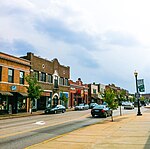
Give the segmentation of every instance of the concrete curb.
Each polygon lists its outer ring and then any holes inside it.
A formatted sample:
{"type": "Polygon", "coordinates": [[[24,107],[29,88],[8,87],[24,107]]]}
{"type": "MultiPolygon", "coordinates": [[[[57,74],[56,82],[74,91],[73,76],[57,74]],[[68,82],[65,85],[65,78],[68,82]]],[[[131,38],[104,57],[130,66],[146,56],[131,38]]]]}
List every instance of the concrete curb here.
{"type": "MultiPolygon", "coordinates": [[[[0,120],[9,119],[15,118],[26,117],[40,115],[44,115],[44,111],[36,111],[38,112],[33,112],[32,114],[28,112],[29,113],[24,113],[10,114],[0,115],[0,120]]],[[[67,109],[66,112],[73,111],[75,110],[73,109],[67,109]]]]}

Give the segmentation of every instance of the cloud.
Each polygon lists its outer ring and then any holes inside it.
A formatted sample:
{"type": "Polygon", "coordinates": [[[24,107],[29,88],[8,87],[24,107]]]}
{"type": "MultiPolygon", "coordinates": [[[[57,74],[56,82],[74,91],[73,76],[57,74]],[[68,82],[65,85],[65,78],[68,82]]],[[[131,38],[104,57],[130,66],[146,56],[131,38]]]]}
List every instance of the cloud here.
{"type": "Polygon", "coordinates": [[[42,21],[40,20],[36,22],[35,23],[35,27],[37,31],[47,35],[48,36],[56,40],[58,40],[62,41],[71,45],[78,45],[83,47],[87,49],[88,50],[94,50],[98,47],[96,47],[95,39],[91,36],[89,35],[85,32],[77,32],[68,27],[69,26],[62,21],[57,19],[48,19],[50,20],[46,20],[42,21]]]}
{"type": "Polygon", "coordinates": [[[48,59],[58,58],[60,63],[71,67],[71,79],[75,79],[79,77],[84,81],[88,83],[90,82],[114,83],[121,87],[134,91],[134,80],[133,71],[136,69],[148,82],[149,74],[149,66],[150,62],[149,58],[150,38],[150,32],[149,27],[150,23],[148,19],[149,11],[149,1],[140,2],[127,0],[122,2],[118,0],[112,1],[107,0],[103,1],[96,0],[92,1],[79,0],[73,1],[68,0],[64,1],[50,0],[31,0],[21,0],[23,1],[15,0],[0,0],[0,22],[1,26],[0,31],[0,47],[1,51],[15,55],[25,55],[29,51],[48,59]]]}
{"type": "Polygon", "coordinates": [[[139,46],[140,44],[138,40],[136,40],[136,38],[126,33],[114,31],[107,31],[107,32],[103,34],[104,43],[114,45],[125,47],[132,47],[139,46]]]}

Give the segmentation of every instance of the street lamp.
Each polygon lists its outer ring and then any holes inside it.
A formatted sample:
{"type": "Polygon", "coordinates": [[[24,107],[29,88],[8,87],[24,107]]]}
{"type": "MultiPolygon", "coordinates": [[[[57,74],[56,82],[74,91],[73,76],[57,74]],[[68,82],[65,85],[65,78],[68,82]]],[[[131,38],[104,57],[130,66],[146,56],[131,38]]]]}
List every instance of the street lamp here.
{"type": "Polygon", "coordinates": [[[137,116],[141,116],[142,115],[140,111],[139,95],[138,86],[137,79],[138,73],[136,71],[134,72],[136,84],[136,97],[138,101],[138,111],[137,116]]]}

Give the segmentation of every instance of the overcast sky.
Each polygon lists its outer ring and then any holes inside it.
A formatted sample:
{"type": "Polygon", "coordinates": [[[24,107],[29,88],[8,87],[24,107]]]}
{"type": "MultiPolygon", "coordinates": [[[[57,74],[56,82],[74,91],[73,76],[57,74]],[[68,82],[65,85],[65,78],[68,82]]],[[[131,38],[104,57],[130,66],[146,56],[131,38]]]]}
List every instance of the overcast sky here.
{"type": "Polygon", "coordinates": [[[134,71],[138,71],[138,79],[144,78],[146,93],[150,93],[150,24],[150,0],[0,0],[0,51],[17,56],[21,56],[26,55],[27,52],[32,52],[36,55],[50,60],[57,58],[62,65],[70,66],[71,72],[71,79],[75,81],[80,77],[83,83],[93,83],[93,82],[105,84],[115,84],[115,85],[128,90],[133,94],[135,91],[135,84],[134,71]]]}

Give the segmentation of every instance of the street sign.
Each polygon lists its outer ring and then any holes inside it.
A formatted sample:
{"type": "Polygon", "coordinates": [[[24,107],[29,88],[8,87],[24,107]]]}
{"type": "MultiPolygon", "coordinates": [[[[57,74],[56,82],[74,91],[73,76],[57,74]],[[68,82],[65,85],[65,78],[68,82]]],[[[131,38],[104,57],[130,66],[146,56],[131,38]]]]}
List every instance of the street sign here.
{"type": "Polygon", "coordinates": [[[138,79],[137,82],[138,88],[140,93],[141,92],[145,92],[144,81],[144,79],[138,79]]]}
{"type": "Polygon", "coordinates": [[[140,94],[139,93],[135,93],[135,96],[137,99],[140,98],[140,94]]]}

